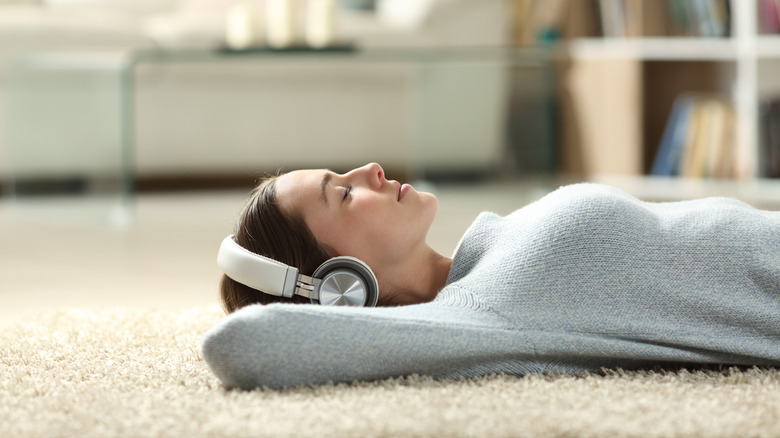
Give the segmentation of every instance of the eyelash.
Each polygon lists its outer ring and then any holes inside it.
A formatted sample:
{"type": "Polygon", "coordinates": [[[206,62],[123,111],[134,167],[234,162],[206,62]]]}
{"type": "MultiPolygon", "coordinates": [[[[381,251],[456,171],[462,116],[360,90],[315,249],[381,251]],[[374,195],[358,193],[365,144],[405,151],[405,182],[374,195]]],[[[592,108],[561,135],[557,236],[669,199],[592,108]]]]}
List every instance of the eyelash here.
{"type": "Polygon", "coordinates": [[[350,185],[346,188],[342,201],[343,201],[347,200],[351,192],[352,188],[352,186],[350,185]]]}

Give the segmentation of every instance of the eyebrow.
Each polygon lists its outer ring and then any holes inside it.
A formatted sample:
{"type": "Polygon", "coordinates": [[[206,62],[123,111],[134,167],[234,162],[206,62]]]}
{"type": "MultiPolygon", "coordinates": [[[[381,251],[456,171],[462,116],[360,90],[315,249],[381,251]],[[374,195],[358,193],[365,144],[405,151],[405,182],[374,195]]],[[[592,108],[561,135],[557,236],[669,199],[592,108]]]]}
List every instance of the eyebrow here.
{"type": "Polygon", "coordinates": [[[328,202],[326,192],[326,187],[330,182],[333,176],[334,175],[330,172],[325,171],[325,174],[322,179],[320,185],[321,197],[324,203],[327,204],[328,202]]]}

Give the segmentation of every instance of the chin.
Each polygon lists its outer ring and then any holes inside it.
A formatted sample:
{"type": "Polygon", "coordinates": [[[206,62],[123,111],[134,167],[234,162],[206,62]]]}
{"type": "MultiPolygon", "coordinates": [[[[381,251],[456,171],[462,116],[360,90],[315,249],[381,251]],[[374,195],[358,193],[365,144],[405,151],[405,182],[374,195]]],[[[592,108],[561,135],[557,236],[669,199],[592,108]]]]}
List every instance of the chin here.
{"type": "Polygon", "coordinates": [[[434,195],[426,192],[422,192],[420,198],[422,204],[422,208],[429,224],[432,223],[438,211],[439,205],[438,198],[434,195]]]}
{"type": "Polygon", "coordinates": [[[421,197],[419,198],[421,198],[425,200],[432,200],[438,204],[438,199],[433,193],[421,191],[416,193],[421,197]]]}
{"type": "Polygon", "coordinates": [[[429,203],[431,204],[434,211],[434,214],[438,211],[439,203],[438,199],[434,194],[426,192],[422,192],[421,194],[420,192],[422,199],[423,197],[424,202],[429,203]]]}

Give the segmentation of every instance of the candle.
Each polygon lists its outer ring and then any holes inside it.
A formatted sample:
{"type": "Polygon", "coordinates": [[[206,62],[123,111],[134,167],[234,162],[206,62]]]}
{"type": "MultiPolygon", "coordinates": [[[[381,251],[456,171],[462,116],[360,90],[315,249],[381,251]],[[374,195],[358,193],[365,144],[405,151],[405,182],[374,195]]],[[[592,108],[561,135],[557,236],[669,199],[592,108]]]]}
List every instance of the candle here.
{"type": "Polygon", "coordinates": [[[298,0],[266,0],[266,18],[267,40],[269,45],[276,48],[285,48],[300,43],[299,28],[299,12],[300,6],[298,0]]]}
{"type": "Polygon", "coordinates": [[[336,39],[336,0],[308,0],[306,14],[306,41],[309,46],[315,48],[320,48],[333,45],[336,39]]]}
{"type": "Polygon", "coordinates": [[[236,50],[241,50],[260,45],[262,39],[260,30],[261,24],[258,16],[259,12],[254,2],[250,1],[236,3],[230,6],[226,13],[226,43],[229,48],[236,50]]]}

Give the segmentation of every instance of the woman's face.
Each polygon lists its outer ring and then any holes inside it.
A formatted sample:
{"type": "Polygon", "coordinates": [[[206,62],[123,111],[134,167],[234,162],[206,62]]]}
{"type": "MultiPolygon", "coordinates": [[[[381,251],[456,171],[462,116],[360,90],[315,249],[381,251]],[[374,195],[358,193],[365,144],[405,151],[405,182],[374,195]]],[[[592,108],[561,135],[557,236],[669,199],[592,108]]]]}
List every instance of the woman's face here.
{"type": "Polygon", "coordinates": [[[431,193],[417,192],[411,185],[386,180],[383,169],[375,162],[343,174],[337,174],[328,170],[301,170],[282,175],[276,182],[277,197],[283,210],[289,212],[299,212],[317,240],[324,246],[331,256],[342,255],[357,257],[372,266],[390,263],[406,256],[418,245],[425,245],[425,237],[438,209],[438,200],[431,193]]]}

